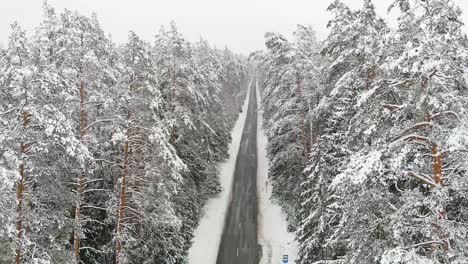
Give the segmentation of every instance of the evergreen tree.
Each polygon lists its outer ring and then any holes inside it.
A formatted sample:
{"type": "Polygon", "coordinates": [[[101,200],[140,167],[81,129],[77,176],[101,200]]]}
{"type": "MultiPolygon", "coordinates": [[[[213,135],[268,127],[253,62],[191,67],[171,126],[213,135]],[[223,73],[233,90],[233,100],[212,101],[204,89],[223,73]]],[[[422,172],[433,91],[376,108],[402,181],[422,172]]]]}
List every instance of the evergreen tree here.
{"type": "Polygon", "coordinates": [[[318,76],[320,65],[320,60],[316,60],[318,56],[318,46],[313,30],[299,25],[295,33],[296,41],[290,44],[282,34],[266,33],[266,46],[269,52],[263,55],[262,62],[264,81],[262,105],[264,111],[265,125],[269,142],[267,150],[271,165],[269,175],[273,183],[273,193],[281,202],[292,221],[293,227],[297,224],[300,205],[296,203],[300,193],[300,184],[304,179],[303,171],[306,165],[310,151],[311,141],[311,127],[308,118],[312,102],[308,98],[316,96],[320,81],[318,76]]]}
{"type": "Polygon", "coordinates": [[[173,146],[169,142],[170,133],[162,119],[164,102],[158,87],[149,45],[140,40],[132,31],[129,36],[129,41],[120,52],[121,58],[120,93],[115,97],[121,107],[119,112],[121,127],[113,136],[113,143],[121,142],[123,146],[121,152],[123,156],[119,159],[122,163],[119,191],[119,202],[116,229],[116,260],[120,263],[131,263],[136,259],[147,258],[150,262],[155,259],[148,256],[159,254],[154,248],[164,248],[156,244],[152,246],[152,241],[158,239],[165,228],[176,230],[181,223],[175,215],[171,198],[176,193],[181,180],[180,173],[184,171],[186,166],[178,157],[173,146]]]}

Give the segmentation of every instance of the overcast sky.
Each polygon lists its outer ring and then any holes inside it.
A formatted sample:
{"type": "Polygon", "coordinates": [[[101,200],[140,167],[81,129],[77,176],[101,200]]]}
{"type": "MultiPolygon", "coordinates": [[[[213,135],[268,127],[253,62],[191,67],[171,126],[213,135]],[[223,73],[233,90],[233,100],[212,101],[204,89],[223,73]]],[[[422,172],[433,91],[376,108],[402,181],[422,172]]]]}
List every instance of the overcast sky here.
{"type": "MultiPolygon", "coordinates": [[[[332,0],[188,0],[49,0],[50,4],[59,10],[66,8],[79,11],[86,15],[96,12],[105,31],[112,35],[113,40],[118,43],[126,42],[129,30],[134,30],[146,40],[151,41],[161,25],[167,25],[172,19],[176,22],[181,30],[188,39],[193,41],[198,40],[201,35],[219,48],[226,46],[237,52],[245,53],[264,48],[264,33],[268,31],[282,32],[288,36],[297,24],[312,25],[322,39],[327,33],[326,24],[330,16],[325,10],[332,0]]],[[[39,24],[42,15],[41,8],[42,0],[9,0],[2,3],[0,11],[0,45],[6,46],[8,41],[9,26],[12,22],[17,21],[30,32],[39,24]]],[[[387,7],[394,0],[374,0],[379,14],[385,15],[387,7]]],[[[465,11],[463,21],[468,24],[468,0],[455,0],[465,11]]],[[[353,8],[361,7],[362,0],[342,0],[353,8]]]]}

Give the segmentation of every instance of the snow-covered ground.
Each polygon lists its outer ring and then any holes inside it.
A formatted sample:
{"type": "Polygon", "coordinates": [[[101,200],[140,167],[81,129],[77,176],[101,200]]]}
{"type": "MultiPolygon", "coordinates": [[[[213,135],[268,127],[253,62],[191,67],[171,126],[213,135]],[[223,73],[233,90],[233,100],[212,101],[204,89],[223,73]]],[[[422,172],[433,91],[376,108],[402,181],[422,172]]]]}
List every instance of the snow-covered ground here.
{"type": "MultiPolygon", "coordinates": [[[[268,162],[266,148],[268,140],[262,128],[262,111],[260,110],[257,116],[258,120],[257,141],[257,158],[258,162],[257,173],[258,204],[259,212],[258,221],[259,227],[258,240],[262,247],[262,258],[259,264],[278,264],[282,263],[282,255],[288,255],[289,263],[294,263],[297,258],[298,250],[298,245],[294,234],[287,232],[287,221],[279,205],[270,200],[272,188],[268,180],[268,162]]],[[[258,107],[261,110],[260,93],[258,83],[256,83],[258,107]]]]}
{"type": "Polygon", "coordinates": [[[194,239],[193,244],[189,251],[188,259],[190,264],[215,264],[223,230],[226,212],[230,201],[234,172],[244,126],[246,119],[248,105],[251,85],[253,80],[253,77],[249,84],[249,89],[242,108],[242,112],[239,116],[231,133],[232,141],[229,146],[229,159],[219,164],[220,174],[220,179],[222,188],[222,192],[216,197],[209,199],[204,209],[204,214],[201,219],[199,225],[194,232],[194,239]]]}

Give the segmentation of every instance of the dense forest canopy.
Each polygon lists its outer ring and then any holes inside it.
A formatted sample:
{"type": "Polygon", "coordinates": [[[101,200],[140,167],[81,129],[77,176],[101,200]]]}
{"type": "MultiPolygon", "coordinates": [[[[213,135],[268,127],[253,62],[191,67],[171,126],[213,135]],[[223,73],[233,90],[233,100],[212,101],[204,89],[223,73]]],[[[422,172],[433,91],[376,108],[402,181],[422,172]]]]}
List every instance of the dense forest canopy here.
{"type": "Polygon", "coordinates": [[[426,263],[466,263],[468,256],[468,180],[467,173],[468,115],[467,111],[468,41],[463,25],[461,10],[450,0],[395,0],[389,9],[398,13],[397,27],[390,27],[376,13],[372,0],[364,0],[361,9],[353,10],[340,1],[336,0],[327,9],[333,16],[328,25],[330,32],[324,42],[317,42],[313,30],[299,25],[292,41],[277,33],[267,33],[265,37],[266,51],[255,53],[254,57],[259,60],[263,86],[263,101],[265,112],[265,125],[269,138],[268,153],[271,165],[269,175],[274,185],[274,196],[283,206],[289,217],[291,229],[295,230],[300,244],[300,263],[426,263]]]}
{"type": "Polygon", "coordinates": [[[248,81],[256,78],[261,92],[261,112],[268,142],[266,149],[269,162],[268,178],[272,185],[272,200],[280,204],[299,244],[298,264],[365,263],[395,264],[468,263],[468,40],[461,11],[452,0],[394,0],[388,8],[399,16],[394,27],[376,13],[372,0],[362,0],[362,8],[353,10],[339,0],[334,0],[328,9],[333,18],[328,22],[329,35],[320,41],[311,26],[298,25],[290,39],[279,33],[265,33],[265,50],[253,52],[248,59],[227,49],[215,49],[205,39],[189,42],[173,22],[157,31],[152,42],[145,41],[133,32],[129,32],[127,42],[119,45],[113,42],[102,28],[96,15],[88,16],[69,10],[59,12],[44,2],[42,22],[28,35],[18,23],[13,23],[8,43],[0,51],[0,263],[56,264],[149,263],[181,264],[188,262],[187,254],[207,200],[222,191],[218,163],[227,158],[232,128],[247,93],[248,81]]]}
{"type": "Polygon", "coordinates": [[[29,38],[17,22],[13,24],[8,46],[0,53],[0,124],[2,128],[0,134],[0,263],[87,263],[185,263],[193,232],[200,216],[206,199],[220,191],[217,163],[226,157],[231,129],[246,93],[247,67],[246,59],[227,50],[214,49],[204,40],[192,43],[185,39],[174,23],[156,33],[154,43],[147,43],[130,31],[127,44],[119,45],[114,44],[102,29],[96,16],[87,17],[69,10],[59,13],[45,2],[43,20],[29,38]]]}

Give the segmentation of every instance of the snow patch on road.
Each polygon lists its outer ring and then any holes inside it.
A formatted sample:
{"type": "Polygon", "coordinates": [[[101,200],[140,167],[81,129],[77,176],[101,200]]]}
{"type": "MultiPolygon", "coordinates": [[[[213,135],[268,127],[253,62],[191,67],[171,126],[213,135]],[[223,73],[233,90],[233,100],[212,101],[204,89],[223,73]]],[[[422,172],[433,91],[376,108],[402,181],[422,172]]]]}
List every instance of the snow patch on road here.
{"type": "Polygon", "coordinates": [[[231,199],[233,179],[238,152],[246,119],[251,86],[253,79],[250,82],[246,97],[242,108],[242,112],[239,116],[231,132],[232,141],[229,146],[229,157],[226,161],[219,163],[220,177],[222,192],[217,196],[208,200],[205,206],[203,215],[198,226],[194,232],[194,240],[192,246],[189,250],[188,261],[189,264],[215,264],[216,262],[225,220],[226,213],[231,199]]]}
{"type": "MultiPolygon", "coordinates": [[[[279,204],[275,203],[270,199],[272,191],[272,186],[268,179],[268,162],[266,148],[268,140],[262,127],[263,120],[261,110],[257,115],[258,120],[257,139],[257,160],[258,158],[257,170],[258,211],[259,209],[258,222],[258,239],[259,243],[262,247],[262,256],[260,264],[278,264],[282,263],[282,255],[288,255],[289,259],[289,263],[294,263],[298,255],[298,245],[295,239],[295,234],[287,231],[288,224],[279,204]]],[[[261,109],[260,94],[258,84],[256,82],[258,109],[261,109]]]]}

